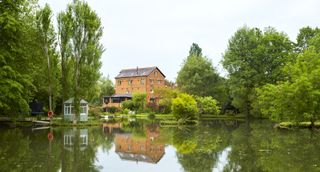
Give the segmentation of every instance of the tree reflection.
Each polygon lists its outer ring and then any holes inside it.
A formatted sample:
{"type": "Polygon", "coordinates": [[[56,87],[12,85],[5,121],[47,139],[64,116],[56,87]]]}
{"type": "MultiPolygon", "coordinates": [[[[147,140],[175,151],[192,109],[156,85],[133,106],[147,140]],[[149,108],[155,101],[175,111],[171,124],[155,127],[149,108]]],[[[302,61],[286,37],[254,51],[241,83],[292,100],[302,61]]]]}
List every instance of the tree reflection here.
{"type": "Polygon", "coordinates": [[[175,130],[173,136],[173,144],[177,151],[177,157],[179,162],[182,166],[184,170],[190,172],[197,171],[201,171],[205,172],[208,171],[212,171],[215,164],[219,157],[221,151],[228,146],[230,135],[226,129],[220,124],[215,124],[201,123],[201,125],[197,127],[178,129],[175,130]]]}
{"type": "Polygon", "coordinates": [[[161,127],[154,122],[138,121],[109,125],[104,127],[78,128],[56,128],[50,129],[54,136],[51,142],[47,137],[49,130],[41,130],[33,131],[27,128],[6,129],[0,127],[0,157],[1,171],[74,171],[101,171],[100,167],[95,166],[98,149],[108,152],[115,145],[116,153],[125,159],[129,155],[136,155],[139,161],[144,159],[148,162],[157,163],[165,154],[165,145],[171,145],[175,147],[177,160],[172,157],[166,157],[181,164],[182,170],[191,172],[196,171],[204,172],[209,171],[294,171],[320,171],[319,151],[320,147],[320,136],[319,132],[306,129],[302,129],[286,131],[273,129],[269,121],[238,122],[234,121],[215,121],[203,122],[194,127],[168,128],[161,127]]]}

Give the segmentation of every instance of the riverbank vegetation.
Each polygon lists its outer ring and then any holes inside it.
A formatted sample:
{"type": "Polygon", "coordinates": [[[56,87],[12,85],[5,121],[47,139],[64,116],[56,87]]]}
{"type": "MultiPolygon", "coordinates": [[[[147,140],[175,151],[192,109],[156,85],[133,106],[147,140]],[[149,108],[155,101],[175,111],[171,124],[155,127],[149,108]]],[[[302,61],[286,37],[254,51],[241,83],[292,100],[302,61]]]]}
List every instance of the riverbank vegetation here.
{"type": "MultiPolygon", "coordinates": [[[[129,115],[134,115],[146,113],[150,116],[157,114],[170,114],[177,120],[197,120],[202,117],[211,117],[230,115],[245,116],[249,118],[267,118],[279,122],[310,122],[313,128],[320,117],[320,69],[320,29],[307,27],[301,28],[295,41],[290,40],[286,34],[271,27],[262,29],[243,26],[236,31],[229,41],[221,63],[228,75],[223,77],[214,66],[209,58],[204,55],[199,45],[193,42],[188,55],[183,62],[177,76],[176,83],[171,83],[168,87],[155,90],[155,94],[159,96],[159,100],[155,102],[146,102],[146,94],[134,94],[132,99],[122,103],[122,108],[112,107],[108,112],[129,115]]],[[[29,102],[36,100],[44,104],[44,111],[53,111],[57,114],[61,114],[63,102],[71,97],[75,99],[75,112],[77,117],[80,111],[79,104],[80,99],[86,99],[93,105],[97,107],[102,106],[101,97],[115,93],[112,81],[108,78],[100,76],[101,56],[105,49],[100,42],[102,35],[102,29],[101,20],[94,10],[85,1],[76,0],[66,6],[66,10],[61,12],[57,16],[57,31],[53,25],[52,12],[49,6],[39,7],[37,1],[22,0],[18,2],[5,1],[0,2],[0,59],[0,115],[9,116],[29,114],[29,102]]],[[[90,111],[90,115],[94,117],[99,116],[104,113],[100,110],[90,111]]],[[[76,117],[72,122],[77,123],[76,117]]]]}

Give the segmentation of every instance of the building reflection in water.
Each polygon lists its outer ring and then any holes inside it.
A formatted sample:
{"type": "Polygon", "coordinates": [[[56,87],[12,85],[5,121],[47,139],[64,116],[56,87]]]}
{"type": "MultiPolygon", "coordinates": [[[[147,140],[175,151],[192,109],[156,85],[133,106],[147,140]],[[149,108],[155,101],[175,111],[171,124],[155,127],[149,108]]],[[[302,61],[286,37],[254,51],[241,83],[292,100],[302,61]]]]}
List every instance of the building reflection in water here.
{"type": "Polygon", "coordinates": [[[118,122],[116,123],[104,123],[103,126],[103,131],[105,134],[120,133],[121,133],[122,123],[118,123],[118,122]]]}
{"type": "Polygon", "coordinates": [[[115,152],[119,155],[122,160],[126,160],[140,162],[154,163],[154,164],[158,163],[165,153],[164,146],[164,144],[158,143],[156,141],[159,136],[159,125],[147,125],[146,128],[146,138],[140,139],[134,139],[132,134],[130,133],[119,133],[115,134],[115,145],[116,147],[115,152]]]}
{"type": "Polygon", "coordinates": [[[64,131],[64,147],[66,150],[73,151],[73,147],[77,144],[77,147],[78,145],[81,151],[82,151],[86,149],[88,145],[88,129],[69,129],[64,131]]]}

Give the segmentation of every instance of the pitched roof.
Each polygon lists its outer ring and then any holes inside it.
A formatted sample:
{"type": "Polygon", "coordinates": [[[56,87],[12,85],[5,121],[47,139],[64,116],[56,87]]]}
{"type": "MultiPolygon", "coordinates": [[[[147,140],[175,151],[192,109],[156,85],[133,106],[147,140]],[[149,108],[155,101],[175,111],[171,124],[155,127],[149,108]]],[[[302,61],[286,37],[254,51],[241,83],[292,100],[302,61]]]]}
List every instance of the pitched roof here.
{"type": "Polygon", "coordinates": [[[165,76],[159,69],[160,68],[154,67],[150,67],[140,68],[136,67],[138,68],[126,69],[121,70],[119,74],[115,77],[116,79],[119,78],[133,77],[148,76],[156,69],[158,69],[162,75],[165,77],[165,76]]]}
{"type": "MultiPolygon", "coordinates": [[[[74,98],[71,98],[69,99],[63,103],[67,104],[72,104],[74,102],[74,98]]],[[[82,99],[80,100],[80,104],[88,104],[88,102],[82,99]]]]}

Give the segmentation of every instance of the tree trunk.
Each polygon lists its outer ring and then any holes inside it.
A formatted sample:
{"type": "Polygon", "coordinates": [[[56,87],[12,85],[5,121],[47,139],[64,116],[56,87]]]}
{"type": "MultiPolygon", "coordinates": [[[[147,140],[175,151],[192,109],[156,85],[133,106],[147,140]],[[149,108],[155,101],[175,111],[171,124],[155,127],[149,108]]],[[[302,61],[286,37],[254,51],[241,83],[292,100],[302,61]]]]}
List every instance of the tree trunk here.
{"type": "Polygon", "coordinates": [[[73,124],[77,124],[77,118],[79,115],[79,108],[80,104],[79,97],[79,81],[80,71],[79,69],[80,65],[79,67],[80,61],[79,63],[79,58],[76,54],[76,59],[75,72],[75,87],[74,98],[74,102],[75,114],[73,120],[73,124]]]}

